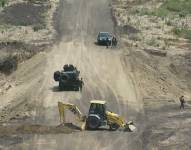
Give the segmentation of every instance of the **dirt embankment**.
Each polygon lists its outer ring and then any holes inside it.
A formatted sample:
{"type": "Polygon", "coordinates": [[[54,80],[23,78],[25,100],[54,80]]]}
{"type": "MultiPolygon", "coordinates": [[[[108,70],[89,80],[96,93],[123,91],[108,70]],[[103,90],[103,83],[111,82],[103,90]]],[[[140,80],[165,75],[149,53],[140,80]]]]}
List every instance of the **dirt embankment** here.
{"type": "Polygon", "coordinates": [[[139,86],[143,98],[145,115],[145,128],[143,132],[142,139],[144,144],[143,149],[181,149],[185,150],[190,149],[190,137],[189,133],[191,130],[190,126],[191,120],[189,119],[191,115],[190,106],[191,94],[191,54],[190,50],[191,46],[189,36],[180,36],[174,30],[181,28],[183,30],[190,31],[189,22],[191,21],[190,14],[186,14],[183,18],[180,11],[179,15],[177,12],[171,12],[166,5],[175,2],[168,0],[163,3],[158,0],[151,1],[127,0],[114,0],[112,4],[112,12],[116,22],[117,27],[121,37],[122,42],[129,51],[124,58],[125,61],[130,61],[132,65],[131,70],[139,86]],[[187,104],[185,110],[180,112],[179,107],[179,96],[184,94],[187,104]],[[166,14],[161,14],[165,11],[166,9],[166,14]]]}
{"type": "Polygon", "coordinates": [[[59,3],[59,0],[41,0],[43,1],[35,0],[11,0],[6,2],[4,7],[0,9],[0,78],[0,94],[4,93],[13,85],[12,80],[6,77],[18,68],[18,64],[30,58],[41,51],[48,50],[50,45],[54,42],[57,34],[55,29],[53,23],[54,14],[59,3]]]}
{"type": "Polygon", "coordinates": [[[114,0],[112,5],[113,7],[113,14],[115,17],[116,23],[118,27],[118,31],[124,44],[132,52],[128,55],[132,57],[132,63],[134,66],[132,69],[138,79],[145,79],[140,81],[140,86],[143,91],[144,97],[149,95],[152,97],[165,96],[173,98],[177,98],[181,94],[187,95],[189,98],[191,87],[190,77],[191,72],[190,61],[191,63],[190,43],[189,39],[183,38],[175,35],[172,29],[176,28],[175,24],[182,27],[185,26],[185,19],[187,24],[190,20],[190,14],[184,18],[176,15],[175,14],[171,20],[172,25],[168,23],[170,17],[172,17],[172,14],[167,15],[162,17],[148,14],[142,10],[156,10],[158,7],[163,6],[161,2],[156,0],[154,1],[123,0],[122,1],[114,0]]]}

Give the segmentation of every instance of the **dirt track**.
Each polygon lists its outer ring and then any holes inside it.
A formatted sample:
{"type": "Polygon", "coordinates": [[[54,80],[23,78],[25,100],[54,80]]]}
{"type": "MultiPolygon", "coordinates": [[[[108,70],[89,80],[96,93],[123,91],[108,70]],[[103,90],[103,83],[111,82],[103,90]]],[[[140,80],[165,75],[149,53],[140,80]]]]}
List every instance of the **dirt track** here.
{"type": "MultiPolygon", "coordinates": [[[[47,149],[69,149],[76,150],[80,149],[98,150],[102,149],[106,150],[127,149],[131,150],[166,149],[188,150],[191,148],[190,141],[191,122],[190,118],[191,114],[188,105],[184,111],[180,111],[177,103],[178,97],[185,90],[190,91],[188,87],[176,78],[168,71],[167,63],[173,63],[170,56],[165,57],[151,56],[137,48],[131,50],[121,44],[117,49],[107,49],[103,46],[98,46],[94,44],[98,31],[105,31],[114,32],[115,28],[112,20],[109,0],[61,0],[56,19],[56,27],[60,41],[52,47],[49,53],[42,52],[18,66],[18,70],[11,76],[15,81],[5,94],[0,97],[1,101],[0,112],[0,122],[4,122],[3,126],[0,131],[4,131],[6,136],[2,137],[0,133],[0,149],[32,149],[36,150],[47,149]],[[109,109],[124,116],[128,120],[134,120],[138,131],[132,133],[119,131],[111,132],[106,130],[98,131],[92,131],[76,132],[69,134],[62,134],[65,129],[53,128],[60,124],[57,106],[58,101],[75,103],[85,115],[89,107],[89,101],[93,99],[103,99],[107,100],[109,109]],[[85,85],[82,93],[78,92],[62,92],[58,91],[58,83],[53,80],[53,72],[57,70],[61,70],[66,63],[75,65],[81,72],[85,85]],[[17,126],[8,133],[10,127],[5,125],[6,120],[12,125],[17,124],[17,126]],[[166,86],[166,92],[162,85],[166,86]],[[61,134],[56,134],[61,130],[61,134]],[[37,134],[40,131],[41,135],[37,134]]],[[[74,122],[72,115],[68,114],[67,122],[74,122]]],[[[182,57],[181,63],[184,62],[182,57]]]]}
{"type": "MultiPolygon", "coordinates": [[[[19,84],[17,88],[13,88],[3,97],[3,101],[6,106],[9,100],[13,102],[6,108],[12,110],[9,116],[14,116],[14,114],[21,110],[26,111],[30,107],[25,107],[26,103],[36,108],[32,110],[33,118],[25,121],[39,124],[58,125],[59,121],[57,106],[57,101],[70,102],[77,104],[84,113],[87,113],[89,105],[89,101],[92,99],[104,99],[108,101],[108,107],[112,110],[124,116],[127,120],[131,120],[135,121],[140,118],[140,113],[142,110],[142,103],[139,98],[139,94],[130,72],[131,64],[125,63],[122,55],[123,49],[106,49],[105,47],[97,46],[94,44],[98,31],[107,31],[114,32],[108,0],[90,0],[63,0],[61,3],[57,28],[61,32],[62,38],[61,42],[53,47],[51,52],[47,54],[42,53],[36,56],[27,62],[21,65],[17,72],[13,76],[18,80],[19,84]],[[57,89],[58,83],[55,83],[52,77],[54,70],[60,70],[66,63],[76,65],[81,72],[85,85],[82,93],[78,92],[59,92],[57,89]],[[14,106],[15,104],[15,109],[10,109],[14,106]]],[[[14,145],[14,149],[91,149],[125,149],[128,147],[134,149],[140,149],[142,142],[136,137],[140,135],[136,133],[132,133],[100,131],[91,132],[87,131],[80,133],[76,133],[69,135],[36,135],[29,139],[23,137],[23,140],[20,144],[14,145]]]]}

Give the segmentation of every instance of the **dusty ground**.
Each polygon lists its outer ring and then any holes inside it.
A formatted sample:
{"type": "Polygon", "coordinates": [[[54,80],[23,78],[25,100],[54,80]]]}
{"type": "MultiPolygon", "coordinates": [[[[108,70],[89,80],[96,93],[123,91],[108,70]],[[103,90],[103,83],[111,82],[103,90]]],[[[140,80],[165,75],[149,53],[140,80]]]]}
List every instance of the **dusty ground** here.
{"type": "Polygon", "coordinates": [[[58,40],[56,31],[54,27],[53,20],[58,3],[58,0],[42,0],[44,1],[33,0],[29,2],[28,0],[9,0],[3,8],[0,8],[0,86],[0,94],[5,93],[7,88],[12,86],[17,83],[13,83],[14,79],[8,78],[7,77],[10,73],[14,72],[17,68],[18,63],[21,63],[30,58],[36,54],[42,51],[48,51],[50,46],[57,38],[58,40]],[[2,75],[6,73],[6,76],[2,75]],[[12,83],[8,82],[11,81],[12,83]]]}
{"type": "MultiPolygon", "coordinates": [[[[145,127],[142,138],[144,144],[142,148],[145,149],[190,149],[190,137],[189,133],[191,129],[190,126],[190,82],[190,43],[187,39],[180,38],[174,35],[171,30],[176,25],[180,26],[184,24],[185,18],[175,17],[171,18],[172,24],[170,25],[166,23],[169,19],[168,16],[164,19],[155,16],[139,14],[144,9],[149,9],[158,8],[161,4],[158,0],[152,1],[144,1],[141,3],[135,0],[130,1],[126,0],[116,1],[113,4],[113,13],[115,17],[122,40],[129,49],[127,57],[124,59],[129,59],[132,65],[132,71],[139,87],[143,100],[143,107],[145,114],[145,127]],[[188,105],[185,111],[179,111],[178,104],[179,103],[178,99],[180,95],[185,95],[188,105]]],[[[189,16],[186,19],[188,23],[190,20],[189,16]]]]}
{"type": "MultiPolygon", "coordinates": [[[[181,111],[179,109],[178,97],[182,94],[186,95],[187,102],[190,97],[190,65],[189,49],[186,42],[185,48],[178,49],[172,45],[164,50],[157,46],[150,46],[140,39],[133,41],[143,29],[122,20],[128,17],[128,13],[125,13],[128,7],[137,7],[137,3],[128,3],[131,1],[115,1],[99,0],[61,0],[58,8],[55,26],[59,34],[60,42],[54,45],[49,53],[41,52],[29,60],[19,65],[18,68],[7,80],[11,83],[10,79],[14,79],[14,84],[8,85],[6,92],[0,96],[1,102],[0,112],[1,130],[5,131],[0,140],[0,148],[5,149],[86,149],[121,149],[145,150],[156,149],[188,150],[191,148],[190,141],[190,118],[191,114],[190,109],[190,105],[187,105],[185,110],[181,111]],[[69,102],[77,104],[84,114],[88,112],[89,102],[92,99],[103,99],[107,100],[109,108],[125,117],[128,120],[133,120],[137,127],[137,131],[133,133],[119,131],[115,132],[110,132],[106,130],[100,131],[93,131],[76,132],[69,134],[55,134],[58,132],[65,132],[72,129],[55,128],[59,125],[59,120],[57,106],[57,101],[69,102]],[[55,83],[52,76],[55,70],[59,70],[67,63],[76,65],[81,72],[85,85],[82,93],[76,92],[59,92],[57,89],[58,83],[55,83]],[[106,31],[115,32],[120,39],[120,44],[118,48],[114,49],[108,49],[94,44],[98,31],[106,31]],[[9,132],[5,133],[9,128],[8,124],[17,125],[9,132]],[[113,17],[111,17],[111,5],[112,9],[113,17]],[[30,131],[34,133],[29,135],[30,131]],[[114,24],[117,25],[114,29],[114,24]],[[35,134],[38,132],[42,134],[35,134]]],[[[73,121],[71,118],[67,118],[68,122],[73,121]]]]}
{"type": "MultiPolygon", "coordinates": [[[[135,120],[141,117],[142,106],[138,99],[139,95],[131,76],[128,72],[129,64],[124,64],[122,57],[122,50],[112,50],[97,46],[94,44],[96,35],[100,30],[113,32],[113,23],[111,19],[111,15],[108,1],[99,1],[75,0],[73,1],[62,1],[61,7],[60,18],[58,26],[63,32],[63,38],[59,45],[55,45],[50,53],[41,53],[28,61],[20,65],[17,71],[12,76],[17,80],[18,84],[15,88],[11,88],[7,93],[1,96],[2,102],[2,107],[7,106],[2,109],[2,114],[1,121],[4,122],[10,120],[17,123],[30,122],[45,125],[59,125],[59,120],[57,106],[57,101],[68,101],[77,104],[85,114],[87,113],[90,99],[106,99],[110,108],[114,111],[121,114],[129,120],[135,120]],[[59,85],[53,81],[52,76],[53,72],[62,68],[65,63],[71,63],[77,66],[80,71],[85,83],[85,87],[82,93],[74,92],[58,92],[54,89],[59,85]],[[99,23],[105,21],[102,25],[99,23]]],[[[41,143],[48,143],[44,148],[49,149],[55,148],[72,147],[71,149],[83,149],[83,147],[87,149],[92,149],[91,145],[95,145],[93,149],[99,149],[104,147],[108,149],[112,148],[114,146],[108,144],[116,140],[116,147],[121,146],[121,150],[130,145],[130,147],[136,147],[140,144],[133,145],[134,140],[141,144],[138,139],[139,134],[119,132],[98,131],[94,132],[73,133],[75,135],[68,136],[63,134],[57,135],[35,135],[29,139],[24,137],[21,143],[14,145],[14,149],[37,149],[42,146],[41,143]],[[122,139],[128,139],[125,145],[121,145],[122,139]],[[52,142],[56,144],[51,146],[52,142]],[[81,136],[85,136],[82,140],[81,136]],[[57,142],[54,140],[60,140],[57,142]]],[[[2,145],[11,150],[13,146],[2,145]]]]}

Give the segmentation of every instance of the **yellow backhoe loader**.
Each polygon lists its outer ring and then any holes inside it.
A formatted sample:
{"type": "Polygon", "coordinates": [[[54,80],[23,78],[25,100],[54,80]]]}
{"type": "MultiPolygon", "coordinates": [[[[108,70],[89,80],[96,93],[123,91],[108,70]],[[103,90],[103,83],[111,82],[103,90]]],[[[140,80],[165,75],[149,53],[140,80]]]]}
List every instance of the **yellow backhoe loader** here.
{"type": "Polygon", "coordinates": [[[101,127],[105,127],[108,126],[110,130],[114,131],[120,128],[124,129],[124,131],[132,131],[136,129],[132,121],[126,123],[125,119],[117,114],[114,113],[107,110],[106,109],[106,101],[100,100],[92,100],[91,102],[90,100],[90,105],[89,112],[87,116],[83,115],[77,106],[73,104],[67,103],[58,102],[58,106],[60,117],[60,121],[61,123],[65,123],[65,110],[69,110],[76,116],[78,121],[82,123],[81,130],[89,129],[90,130],[95,130],[101,127]]]}

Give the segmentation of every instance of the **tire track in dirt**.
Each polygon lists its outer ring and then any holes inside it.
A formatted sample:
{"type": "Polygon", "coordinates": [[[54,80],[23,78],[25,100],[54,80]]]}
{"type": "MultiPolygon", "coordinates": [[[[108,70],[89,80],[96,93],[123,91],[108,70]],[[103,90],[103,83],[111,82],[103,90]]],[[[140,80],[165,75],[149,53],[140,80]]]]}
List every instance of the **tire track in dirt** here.
{"type": "MultiPolygon", "coordinates": [[[[52,125],[59,125],[59,119],[57,105],[57,101],[69,102],[77,104],[83,113],[88,113],[89,101],[92,99],[104,99],[108,100],[108,106],[111,110],[120,114],[126,118],[130,117],[134,119],[133,115],[136,115],[137,112],[129,108],[133,106],[134,107],[133,103],[137,103],[137,99],[136,94],[132,80],[124,69],[121,60],[121,50],[109,50],[104,47],[94,45],[94,37],[88,32],[94,33],[107,29],[111,31],[113,30],[113,25],[111,20],[110,11],[108,7],[109,4],[107,0],[72,0],[70,3],[70,11],[74,10],[78,12],[77,14],[64,14],[67,16],[74,16],[65,21],[75,22],[74,28],[72,34],[63,36],[63,41],[57,46],[53,47],[53,50],[47,55],[46,60],[45,70],[42,74],[43,80],[39,90],[36,96],[36,101],[39,105],[36,110],[35,122],[38,123],[52,125]],[[84,79],[85,87],[81,93],[77,92],[60,92],[55,90],[55,88],[58,84],[53,81],[52,73],[58,69],[62,69],[63,65],[67,63],[76,65],[81,72],[81,75],[84,79]],[[89,24],[90,22],[94,22],[93,31],[91,31],[89,24]],[[98,23],[104,22],[102,26],[98,23]],[[100,12],[96,12],[97,8],[100,12]],[[97,28],[95,27],[99,24],[97,28]]],[[[93,149],[127,149],[127,147],[134,149],[139,149],[136,147],[140,146],[136,133],[125,133],[121,131],[114,132],[110,132],[106,130],[93,132],[87,131],[66,135],[62,134],[56,135],[36,135],[31,139],[17,145],[15,149],[23,148],[28,149],[86,149],[92,150],[93,149]]],[[[69,122],[72,119],[73,118],[67,118],[69,122]]],[[[68,17],[59,19],[63,20],[68,17]]]]}

